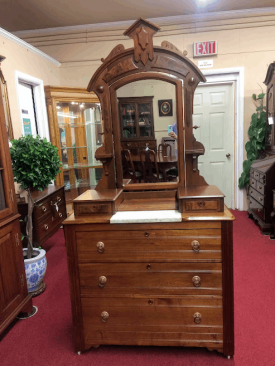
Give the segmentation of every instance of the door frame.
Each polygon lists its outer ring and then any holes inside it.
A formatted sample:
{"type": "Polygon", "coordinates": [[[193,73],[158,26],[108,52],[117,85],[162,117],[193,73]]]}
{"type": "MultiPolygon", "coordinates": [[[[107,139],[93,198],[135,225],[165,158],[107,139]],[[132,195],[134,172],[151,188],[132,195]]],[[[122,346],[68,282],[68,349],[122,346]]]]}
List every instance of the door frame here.
{"type": "Polygon", "coordinates": [[[234,207],[232,209],[244,210],[244,199],[245,189],[238,189],[238,181],[243,169],[244,153],[244,67],[239,67],[235,68],[231,68],[208,70],[201,70],[207,80],[205,83],[198,86],[208,86],[217,85],[225,83],[230,83],[235,84],[235,90],[233,89],[234,102],[235,106],[234,115],[234,163],[234,207]]]}
{"type": "MultiPolygon", "coordinates": [[[[43,80],[39,79],[27,74],[15,70],[15,81],[17,96],[18,106],[20,113],[22,135],[24,134],[23,121],[23,115],[20,107],[19,90],[19,83],[22,82],[33,86],[34,101],[36,117],[37,121],[38,133],[40,137],[45,138],[50,141],[49,129],[48,118],[47,114],[45,97],[43,80]]],[[[37,134],[32,134],[35,135],[37,134]]]]}

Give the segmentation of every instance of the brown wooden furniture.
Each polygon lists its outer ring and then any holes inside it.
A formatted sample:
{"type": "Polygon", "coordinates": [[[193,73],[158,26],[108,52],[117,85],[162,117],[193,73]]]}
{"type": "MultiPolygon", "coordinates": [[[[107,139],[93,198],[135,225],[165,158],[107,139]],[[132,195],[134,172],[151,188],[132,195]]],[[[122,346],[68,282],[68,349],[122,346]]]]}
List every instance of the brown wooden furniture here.
{"type": "Polygon", "coordinates": [[[56,179],[56,184],[59,186],[65,185],[65,194],[68,212],[72,212],[72,201],[80,194],[96,186],[97,182],[101,179],[102,171],[102,164],[94,159],[94,155],[97,148],[102,145],[102,134],[104,134],[101,117],[101,107],[97,96],[93,93],[89,93],[83,88],[76,88],[45,86],[45,91],[48,114],[51,141],[53,145],[57,146],[60,158],[62,162],[61,172],[56,179]]]}
{"type": "Polygon", "coordinates": [[[32,301],[31,297],[28,293],[25,273],[20,230],[14,186],[10,154],[8,143],[8,137],[6,125],[6,116],[3,103],[4,98],[1,82],[0,95],[0,332],[1,334],[20,312],[32,313],[32,301]]]}
{"type": "Polygon", "coordinates": [[[275,189],[275,158],[272,154],[273,157],[269,157],[265,159],[261,160],[257,160],[251,165],[250,176],[249,197],[248,195],[249,202],[249,206],[248,211],[250,219],[251,218],[256,222],[260,229],[263,234],[272,234],[273,230],[272,219],[271,214],[273,210],[273,195],[272,190],[275,189]]]}
{"type": "Polygon", "coordinates": [[[266,94],[266,127],[265,142],[266,152],[270,155],[275,155],[275,130],[274,126],[275,120],[275,73],[274,75],[275,69],[275,61],[269,65],[264,83],[267,87],[266,94]]]}
{"type": "Polygon", "coordinates": [[[132,152],[130,153],[139,155],[140,151],[147,147],[156,150],[156,140],[154,134],[154,125],[153,104],[152,106],[153,96],[150,97],[140,97],[118,98],[119,104],[121,136],[121,145],[122,149],[128,149],[132,152]]]}
{"type": "Polygon", "coordinates": [[[164,41],[161,46],[153,46],[153,36],[160,28],[140,18],[124,34],[134,39],[134,48],[126,49],[121,45],[116,46],[90,80],[88,91],[95,91],[102,105],[104,125],[104,144],[96,152],[96,158],[103,163],[103,175],[95,190],[87,191],[74,200],[74,214],[64,221],[64,226],[68,259],[75,342],[75,347],[78,352],[103,344],[136,345],[181,346],[205,347],[222,352],[229,357],[234,354],[234,321],[232,223],[234,218],[224,205],[224,195],[214,186],[209,186],[199,174],[197,163],[198,156],[204,153],[204,146],[195,140],[193,133],[192,116],[194,91],[199,82],[206,80],[199,69],[174,46],[164,41]],[[178,177],[175,182],[131,183],[124,181],[121,157],[121,135],[117,96],[120,88],[133,82],[159,79],[175,86],[176,94],[175,105],[178,135],[178,177]],[[185,127],[185,140],[183,133],[185,127]]]}
{"type": "Polygon", "coordinates": [[[123,177],[126,179],[131,179],[135,184],[138,180],[140,183],[142,176],[142,175],[140,171],[135,169],[134,162],[133,164],[132,156],[130,150],[126,149],[122,149],[121,152],[122,159],[123,173],[123,177]]]}
{"type": "Polygon", "coordinates": [[[159,172],[157,160],[157,155],[154,150],[149,149],[145,149],[141,151],[140,152],[140,160],[142,169],[142,173],[143,183],[158,182],[162,181],[162,177],[159,172]]]}
{"type": "MultiPolygon", "coordinates": [[[[60,227],[62,223],[67,216],[66,209],[64,186],[50,186],[41,192],[37,191],[32,192],[32,197],[35,205],[33,212],[33,241],[36,247],[42,246],[44,242],[56,232],[60,227]]],[[[18,202],[18,211],[23,221],[20,224],[22,233],[26,234],[26,223],[24,220],[27,215],[28,208],[28,204],[18,202]]],[[[23,246],[27,247],[27,240],[23,239],[23,246]]]]}

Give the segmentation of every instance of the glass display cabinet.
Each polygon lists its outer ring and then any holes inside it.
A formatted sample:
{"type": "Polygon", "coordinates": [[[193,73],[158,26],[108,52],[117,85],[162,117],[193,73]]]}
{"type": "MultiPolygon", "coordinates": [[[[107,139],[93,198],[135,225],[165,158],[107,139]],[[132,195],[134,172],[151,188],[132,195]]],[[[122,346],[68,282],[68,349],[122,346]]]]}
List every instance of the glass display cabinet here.
{"type": "Polygon", "coordinates": [[[54,87],[46,86],[45,89],[46,96],[50,130],[51,142],[58,147],[60,159],[62,163],[61,172],[57,177],[56,184],[65,186],[65,192],[67,211],[71,212],[71,204],[72,200],[85,191],[96,186],[102,175],[102,164],[95,159],[95,152],[102,144],[102,139],[103,131],[101,115],[101,106],[97,98],[94,93],[89,93],[84,89],[54,87]]]}
{"type": "Polygon", "coordinates": [[[143,147],[143,149],[147,146],[156,150],[156,140],[154,134],[153,96],[148,97],[142,97],[118,98],[121,124],[121,145],[122,149],[129,149],[133,153],[138,154],[143,147]]]}

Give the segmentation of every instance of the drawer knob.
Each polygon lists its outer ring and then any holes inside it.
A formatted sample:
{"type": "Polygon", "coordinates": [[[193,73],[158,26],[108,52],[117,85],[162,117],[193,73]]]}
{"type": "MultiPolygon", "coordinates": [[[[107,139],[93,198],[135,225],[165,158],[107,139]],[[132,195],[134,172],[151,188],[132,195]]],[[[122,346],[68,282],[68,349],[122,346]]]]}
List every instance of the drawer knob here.
{"type": "Polygon", "coordinates": [[[63,217],[62,213],[59,213],[59,216],[60,218],[63,217]]]}
{"type": "Polygon", "coordinates": [[[103,311],[101,314],[102,323],[103,322],[107,322],[107,321],[109,317],[109,315],[107,311],[103,311]]]}
{"type": "Polygon", "coordinates": [[[149,232],[145,232],[144,235],[145,237],[149,237],[149,232]]]}
{"type": "Polygon", "coordinates": [[[151,305],[153,304],[153,300],[148,300],[148,304],[151,305]]]}
{"type": "Polygon", "coordinates": [[[47,224],[44,224],[44,229],[47,231],[49,228],[47,224]]]}
{"type": "Polygon", "coordinates": [[[204,203],[206,202],[202,201],[197,204],[201,207],[202,207],[206,204],[204,203]]]}
{"type": "Polygon", "coordinates": [[[43,212],[46,212],[47,210],[48,209],[44,206],[41,207],[43,212]]]}
{"type": "Polygon", "coordinates": [[[251,181],[251,184],[254,185],[254,181],[251,181]]]}
{"type": "Polygon", "coordinates": [[[259,197],[259,200],[262,201],[264,199],[261,197],[259,197]]]}
{"type": "Polygon", "coordinates": [[[262,189],[262,185],[261,187],[259,184],[258,189],[262,189]]]}
{"type": "Polygon", "coordinates": [[[192,278],[193,284],[195,287],[200,287],[201,285],[201,280],[199,276],[195,276],[192,278]]]}
{"type": "Polygon", "coordinates": [[[201,323],[201,317],[202,317],[200,313],[199,312],[195,312],[193,316],[194,316],[194,322],[197,324],[201,323]]]}
{"type": "Polygon", "coordinates": [[[200,244],[197,240],[193,240],[191,244],[192,246],[193,251],[195,252],[199,252],[200,250],[200,244]]]}
{"type": "Polygon", "coordinates": [[[150,270],[151,269],[151,265],[149,263],[147,266],[147,270],[150,270]]]}
{"type": "Polygon", "coordinates": [[[97,250],[99,253],[103,253],[105,249],[104,247],[104,243],[102,242],[98,242],[97,245],[97,250]]]}
{"type": "Polygon", "coordinates": [[[103,288],[106,284],[107,280],[108,279],[104,276],[100,276],[99,278],[99,282],[98,283],[99,287],[103,288]]]}

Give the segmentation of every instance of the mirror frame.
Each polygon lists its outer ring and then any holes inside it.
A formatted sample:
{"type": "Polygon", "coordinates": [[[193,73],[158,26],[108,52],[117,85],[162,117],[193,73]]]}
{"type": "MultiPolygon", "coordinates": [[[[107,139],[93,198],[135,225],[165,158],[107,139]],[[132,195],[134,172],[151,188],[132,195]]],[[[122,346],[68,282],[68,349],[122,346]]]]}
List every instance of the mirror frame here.
{"type": "MultiPolygon", "coordinates": [[[[122,188],[123,186],[122,164],[121,155],[121,143],[120,139],[121,133],[120,128],[119,113],[117,99],[117,90],[122,87],[133,82],[138,81],[151,79],[165,81],[175,86],[176,100],[178,101],[176,107],[178,135],[178,158],[179,183],[184,182],[184,160],[183,162],[184,148],[183,123],[183,80],[165,74],[161,74],[157,72],[141,72],[141,73],[129,75],[118,80],[109,87],[112,115],[112,119],[114,138],[114,143],[116,167],[117,188],[122,188]]],[[[138,189],[141,183],[135,183],[138,189]]],[[[178,183],[174,182],[173,186],[177,187],[178,183]]],[[[144,183],[146,190],[146,186],[151,183],[144,183]]],[[[155,185],[160,183],[154,183],[155,185]]]]}
{"type": "Polygon", "coordinates": [[[160,28],[140,17],[124,34],[134,39],[134,48],[125,49],[123,45],[118,45],[114,48],[106,59],[102,59],[103,63],[94,74],[87,88],[88,92],[94,91],[101,102],[104,127],[104,145],[97,150],[95,156],[103,165],[103,177],[96,187],[98,191],[107,189],[126,188],[123,184],[120,150],[120,131],[118,110],[116,94],[117,89],[133,81],[145,79],[159,79],[174,84],[176,88],[176,103],[178,130],[178,148],[179,182],[172,182],[127,184],[127,190],[145,190],[174,189],[180,186],[205,184],[204,178],[199,175],[197,167],[197,158],[204,153],[204,146],[195,140],[193,133],[193,120],[192,122],[194,92],[199,82],[206,82],[205,77],[192,61],[187,58],[173,45],[165,40],[160,46],[153,46],[153,36],[160,28]],[[184,123],[183,120],[183,109],[184,111],[184,123]]]}

